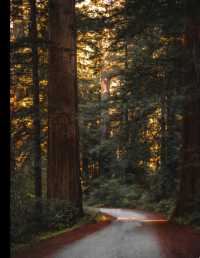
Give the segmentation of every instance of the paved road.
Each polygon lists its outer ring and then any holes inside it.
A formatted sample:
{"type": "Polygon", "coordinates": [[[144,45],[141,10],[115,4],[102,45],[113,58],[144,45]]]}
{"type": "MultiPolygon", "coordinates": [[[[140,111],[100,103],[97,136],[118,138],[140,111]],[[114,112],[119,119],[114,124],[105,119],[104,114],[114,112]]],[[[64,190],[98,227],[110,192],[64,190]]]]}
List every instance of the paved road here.
{"type": "Polygon", "coordinates": [[[133,211],[125,209],[103,209],[103,208],[99,210],[115,217],[116,217],[116,220],[112,222],[109,226],[93,234],[88,236],[81,240],[77,241],[70,245],[63,248],[53,255],[52,258],[169,258],[164,253],[161,247],[153,227],[146,226],[149,224],[156,223],[156,221],[160,223],[164,222],[162,218],[151,218],[145,213],[141,211],[133,211]]]}

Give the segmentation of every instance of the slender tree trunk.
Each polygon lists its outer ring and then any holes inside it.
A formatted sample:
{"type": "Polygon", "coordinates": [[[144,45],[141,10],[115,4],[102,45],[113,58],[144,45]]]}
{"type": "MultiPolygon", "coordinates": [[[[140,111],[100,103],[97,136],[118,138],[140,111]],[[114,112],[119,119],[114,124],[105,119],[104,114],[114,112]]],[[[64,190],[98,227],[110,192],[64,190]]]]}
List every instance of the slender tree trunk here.
{"type": "MultiPolygon", "coordinates": [[[[122,101],[123,103],[123,127],[124,129],[123,133],[125,136],[126,155],[127,163],[124,170],[124,174],[125,180],[129,180],[127,176],[127,175],[131,173],[132,169],[132,161],[129,154],[129,147],[131,140],[130,127],[128,117],[128,105],[127,101],[128,101],[127,95],[128,81],[128,68],[129,70],[128,63],[129,54],[128,51],[128,45],[129,45],[127,36],[125,36],[124,47],[124,54],[125,58],[124,65],[125,74],[124,79],[124,93],[122,101]]],[[[128,25],[128,14],[127,16],[128,8],[128,1],[126,0],[125,3],[125,21],[127,27],[128,25]]]]}
{"type": "Polygon", "coordinates": [[[34,130],[33,135],[34,143],[33,141],[34,153],[34,162],[35,184],[35,192],[36,198],[41,198],[42,196],[42,180],[41,161],[40,128],[41,127],[40,122],[40,91],[39,87],[38,66],[38,57],[37,36],[37,23],[36,19],[37,15],[36,4],[36,0],[28,0],[30,1],[31,13],[31,32],[32,54],[32,71],[33,93],[33,105],[34,109],[33,116],[33,128],[34,130]]]}
{"type": "Polygon", "coordinates": [[[49,35],[50,39],[49,54],[49,69],[48,106],[49,110],[48,117],[48,166],[47,189],[47,195],[49,199],[61,199],[66,200],[78,207],[82,214],[82,204],[80,178],[79,138],[77,117],[78,105],[76,70],[76,39],[75,16],[75,0],[49,0],[49,35]]]}
{"type": "Polygon", "coordinates": [[[161,98],[161,130],[161,150],[160,154],[161,166],[161,170],[164,172],[166,170],[167,164],[167,152],[166,147],[167,149],[166,138],[167,131],[166,126],[166,97],[164,94],[161,98]]]}
{"type": "Polygon", "coordinates": [[[108,78],[102,75],[101,80],[101,100],[103,105],[102,110],[101,116],[102,120],[102,124],[101,135],[102,140],[108,138],[109,134],[109,121],[108,106],[108,102],[110,94],[110,83],[108,78]]]}
{"type": "Polygon", "coordinates": [[[84,177],[88,177],[89,175],[88,167],[89,163],[89,162],[87,157],[83,155],[82,161],[83,175],[84,177]]]}
{"type": "Polygon", "coordinates": [[[174,129],[176,121],[174,113],[175,113],[172,106],[172,102],[170,98],[170,96],[167,92],[167,88],[165,93],[161,96],[161,119],[160,123],[161,129],[161,135],[160,156],[160,164],[161,172],[160,172],[163,180],[161,181],[162,195],[168,197],[168,196],[175,187],[176,171],[176,138],[175,131],[174,129]],[[166,185],[166,180],[170,182],[166,185]]]}
{"type": "Polygon", "coordinates": [[[10,168],[11,174],[15,174],[16,167],[16,163],[15,150],[15,141],[14,136],[12,136],[10,142],[10,168]]]}
{"type": "MultiPolygon", "coordinates": [[[[101,77],[101,119],[101,145],[103,146],[105,140],[109,138],[109,120],[108,107],[108,103],[110,92],[110,83],[108,78],[103,75],[103,71],[101,77]]],[[[108,174],[109,170],[109,165],[107,161],[105,160],[108,158],[105,154],[104,148],[101,149],[101,150],[99,162],[100,162],[100,174],[108,174]]]]}
{"type": "MultiPolygon", "coordinates": [[[[108,114],[109,109],[108,104],[110,93],[110,78],[107,76],[108,68],[109,52],[107,48],[109,38],[109,31],[108,31],[100,43],[100,47],[102,50],[102,67],[100,77],[101,97],[100,102],[101,100],[101,137],[100,142],[101,146],[105,145],[104,144],[104,141],[108,139],[109,137],[109,112],[108,114]]],[[[107,161],[107,154],[105,154],[104,147],[102,147],[100,155],[99,159],[100,169],[100,174],[108,174],[109,170],[109,165],[107,161]]]]}

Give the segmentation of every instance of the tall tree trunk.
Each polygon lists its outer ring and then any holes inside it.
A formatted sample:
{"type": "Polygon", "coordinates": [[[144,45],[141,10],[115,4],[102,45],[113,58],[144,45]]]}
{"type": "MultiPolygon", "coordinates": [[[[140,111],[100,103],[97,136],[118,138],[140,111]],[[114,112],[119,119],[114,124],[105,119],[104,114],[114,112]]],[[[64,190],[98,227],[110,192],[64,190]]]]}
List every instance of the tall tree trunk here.
{"type": "Polygon", "coordinates": [[[15,141],[14,136],[11,136],[10,145],[10,168],[11,174],[15,174],[16,166],[15,147],[15,141]]]}
{"type": "MultiPolygon", "coordinates": [[[[108,31],[105,30],[103,37],[100,43],[100,47],[102,50],[102,65],[100,77],[101,97],[101,137],[100,142],[101,140],[101,146],[104,146],[104,141],[108,139],[109,137],[109,126],[110,122],[109,113],[109,107],[108,103],[110,95],[110,79],[107,73],[108,73],[109,67],[109,63],[110,54],[108,48],[110,43],[109,40],[110,33],[109,29],[108,31]]],[[[108,158],[108,154],[106,154],[105,149],[106,148],[102,147],[99,159],[100,169],[100,174],[108,174],[109,170],[108,158]]],[[[109,8],[107,11],[109,12],[109,8]]]]}
{"type": "Polygon", "coordinates": [[[175,147],[176,137],[174,128],[176,122],[174,113],[175,113],[172,106],[172,102],[170,98],[170,96],[167,92],[167,88],[166,91],[161,97],[161,119],[160,123],[161,131],[160,157],[160,161],[161,175],[162,178],[161,183],[162,194],[163,198],[164,196],[168,197],[168,196],[173,190],[175,186],[176,172],[176,145],[175,147]],[[170,183],[166,184],[166,182],[167,181],[170,183]]]}
{"type": "Polygon", "coordinates": [[[42,180],[41,161],[40,128],[41,127],[40,122],[40,91],[39,87],[38,66],[38,57],[37,36],[37,23],[36,19],[37,15],[36,4],[36,0],[28,0],[30,1],[31,19],[31,27],[32,59],[32,71],[33,93],[33,105],[34,109],[33,116],[33,128],[34,130],[33,135],[34,143],[33,141],[34,153],[34,162],[35,184],[35,192],[36,198],[41,198],[42,196],[42,180]]]}
{"type": "Polygon", "coordinates": [[[186,63],[186,76],[185,81],[187,84],[187,95],[185,98],[184,110],[183,115],[183,157],[182,168],[180,178],[180,190],[179,190],[176,208],[173,215],[178,216],[191,211],[191,205],[195,198],[199,192],[200,184],[200,61],[200,25],[198,17],[199,14],[195,11],[200,9],[200,3],[193,1],[187,1],[187,16],[185,20],[185,33],[184,46],[189,53],[191,62],[186,63]]]}
{"type": "MultiPolygon", "coordinates": [[[[101,74],[101,144],[100,142],[101,146],[102,146],[104,145],[104,141],[109,138],[109,120],[108,107],[108,103],[110,92],[110,82],[108,78],[104,75],[104,69],[101,74]]],[[[108,158],[106,153],[105,155],[104,147],[102,147],[101,150],[99,161],[100,165],[100,174],[108,174],[109,170],[109,166],[107,160],[108,158]]]]}
{"type": "Polygon", "coordinates": [[[75,15],[75,0],[49,0],[49,35],[50,39],[49,54],[49,76],[48,99],[48,107],[49,111],[48,116],[48,165],[47,188],[47,195],[50,200],[54,198],[66,200],[78,207],[82,214],[82,203],[80,179],[79,144],[78,122],[77,117],[78,106],[76,64],[76,38],[75,15]]]}
{"type": "MultiPolygon", "coordinates": [[[[128,119],[128,105],[127,101],[128,101],[127,95],[128,81],[128,38],[129,37],[125,36],[124,47],[125,58],[124,67],[125,72],[124,83],[124,92],[122,101],[123,103],[123,112],[122,110],[123,116],[122,118],[123,122],[123,126],[124,130],[123,133],[125,136],[126,156],[127,162],[124,171],[124,175],[125,179],[128,179],[127,175],[131,173],[132,165],[131,160],[129,156],[129,152],[130,136],[130,127],[128,119]]],[[[125,3],[125,21],[127,27],[128,25],[128,19],[127,15],[128,1],[126,0],[125,3]]]]}
{"type": "Polygon", "coordinates": [[[166,136],[167,132],[166,123],[167,122],[166,115],[167,117],[166,110],[166,95],[162,95],[161,98],[161,124],[160,122],[161,130],[161,143],[160,152],[161,170],[164,172],[166,170],[167,164],[167,151],[166,136]]]}
{"type": "Polygon", "coordinates": [[[110,94],[110,82],[108,78],[103,75],[101,77],[101,93],[102,109],[101,117],[102,119],[102,125],[101,134],[102,140],[108,138],[109,134],[109,121],[108,106],[108,102],[110,94]]]}

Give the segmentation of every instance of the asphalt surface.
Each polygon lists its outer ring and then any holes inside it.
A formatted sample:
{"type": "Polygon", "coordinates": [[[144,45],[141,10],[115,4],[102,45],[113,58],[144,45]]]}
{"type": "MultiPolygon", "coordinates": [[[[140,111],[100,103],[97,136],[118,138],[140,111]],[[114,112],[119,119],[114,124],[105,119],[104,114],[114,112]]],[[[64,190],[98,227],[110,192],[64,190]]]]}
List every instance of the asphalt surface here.
{"type": "Polygon", "coordinates": [[[168,258],[162,250],[155,232],[154,233],[153,227],[145,226],[148,224],[157,222],[161,224],[163,220],[159,218],[158,219],[152,218],[150,219],[148,215],[144,212],[140,211],[133,211],[125,209],[103,209],[103,208],[99,210],[117,218],[111,224],[105,228],[67,246],[61,249],[51,257],[54,258],[168,258]]]}

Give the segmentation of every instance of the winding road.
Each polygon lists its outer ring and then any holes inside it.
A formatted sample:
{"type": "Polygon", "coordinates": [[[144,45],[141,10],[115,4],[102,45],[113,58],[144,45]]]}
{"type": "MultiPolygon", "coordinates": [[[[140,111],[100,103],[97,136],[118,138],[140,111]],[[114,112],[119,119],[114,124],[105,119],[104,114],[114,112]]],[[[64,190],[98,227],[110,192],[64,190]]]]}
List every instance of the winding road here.
{"type": "Polygon", "coordinates": [[[53,255],[52,258],[200,258],[200,235],[194,233],[187,229],[181,229],[174,225],[169,225],[168,221],[161,216],[148,213],[141,211],[137,211],[125,209],[120,209],[100,208],[101,212],[112,216],[116,218],[109,226],[67,246],[62,248],[53,255]]]}
{"type": "Polygon", "coordinates": [[[41,242],[27,250],[18,254],[18,255],[13,258],[200,258],[200,233],[195,231],[188,227],[180,226],[169,222],[161,215],[137,210],[104,208],[99,209],[103,214],[110,215],[111,221],[102,221],[98,223],[85,225],[70,232],[67,232],[41,242]]]}

